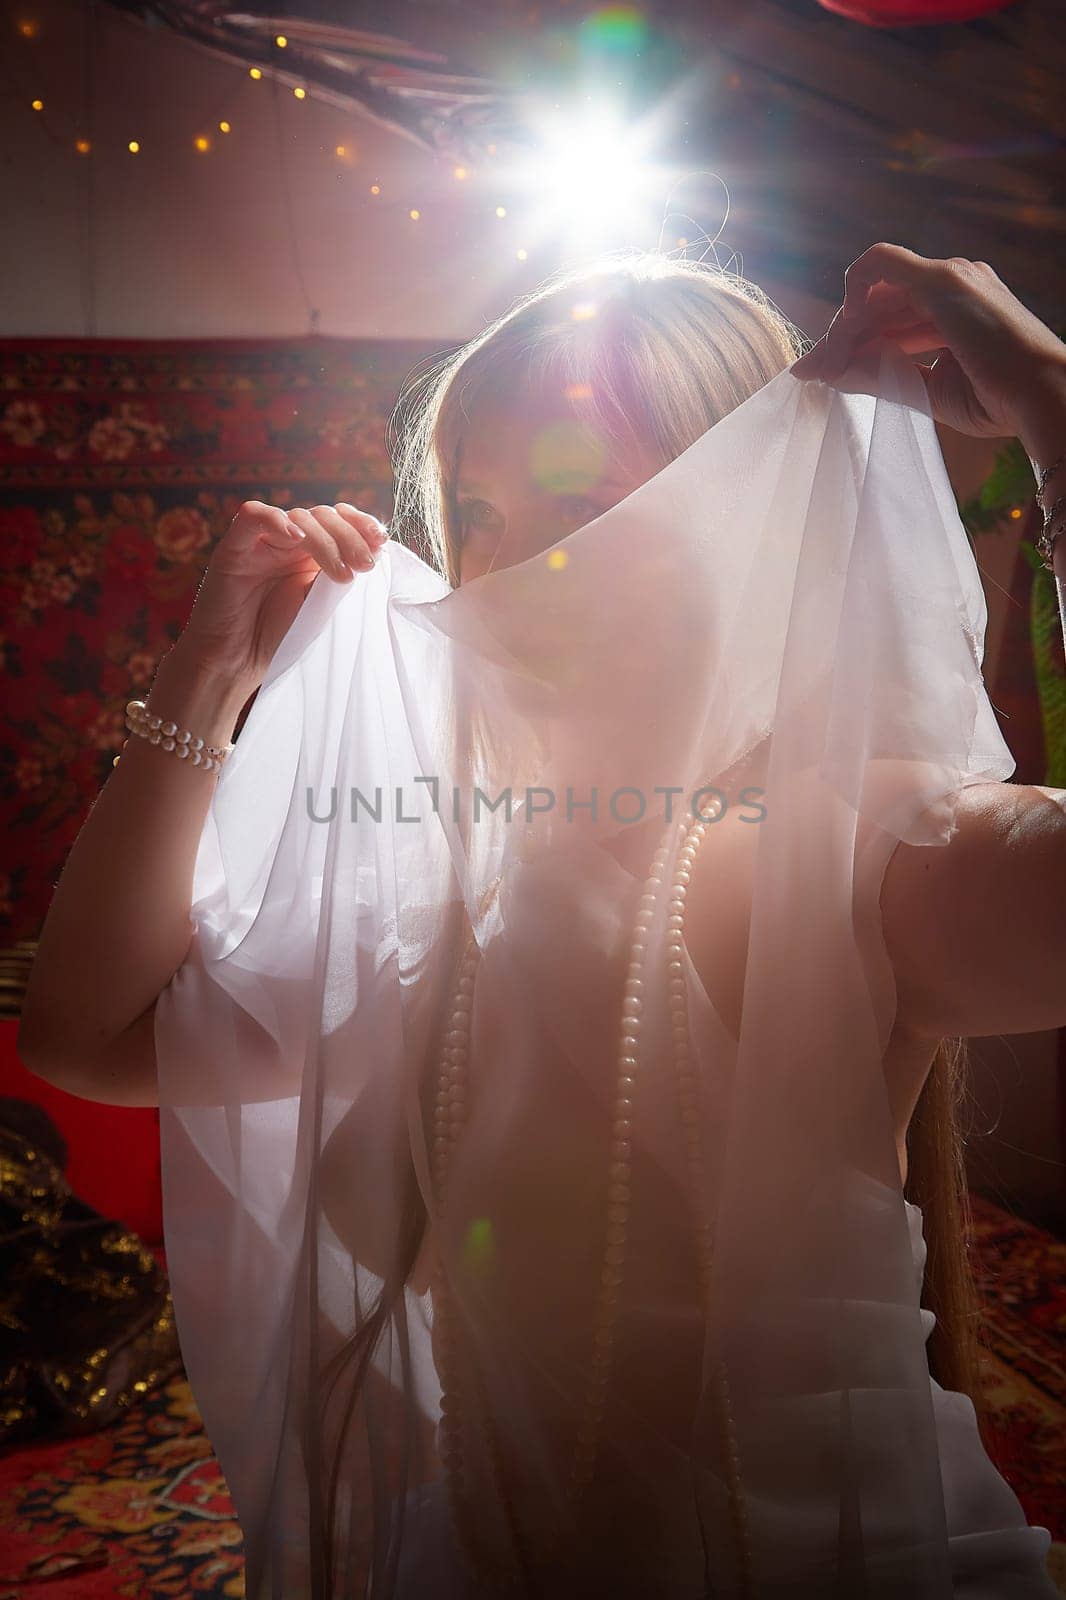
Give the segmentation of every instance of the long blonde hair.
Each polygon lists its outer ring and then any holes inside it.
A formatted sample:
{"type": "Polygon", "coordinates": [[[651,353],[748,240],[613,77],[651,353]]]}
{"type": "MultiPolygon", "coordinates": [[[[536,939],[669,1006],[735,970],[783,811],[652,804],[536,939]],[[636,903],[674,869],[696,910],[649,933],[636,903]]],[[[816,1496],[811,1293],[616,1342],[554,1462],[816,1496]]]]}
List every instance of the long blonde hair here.
{"type": "Polygon", "coordinates": [[[937,1316],[928,1347],[930,1372],[943,1388],[966,1393],[973,1402],[982,1433],[987,1433],[988,1417],[980,1381],[981,1305],[972,1265],[972,1218],[965,1164],[965,1107],[972,1104],[969,1041],[964,1038],[940,1039],[907,1131],[908,1172],[904,1195],[922,1210],[927,1252],[923,1304],[937,1316]]]}
{"type": "MultiPolygon", "coordinates": [[[[637,441],[665,466],[808,349],[811,344],[759,286],[714,264],[649,251],[614,251],[584,267],[555,273],[459,349],[409,377],[386,430],[396,478],[393,531],[439,570],[453,587],[459,582],[458,522],[454,495],[459,447],[477,409],[521,399],[547,380],[573,398],[576,414],[593,420],[623,458],[627,445],[637,441]]],[[[977,1403],[975,1290],[968,1260],[966,1194],[958,1110],[965,1058],[962,1040],[946,1040],[939,1046],[911,1125],[907,1195],[924,1208],[928,1254],[925,1301],[939,1319],[929,1349],[931,1371],[945,1387],[961,1389],[977,1403]]],[[[357,1388],[422,1247],[427,1215],[412,1165],[397,1260],[372,1311],[340,1356],[357,1359],[357,1388]]],[[[330,1562],[334,1484],[330,1500],[330,1562]]]]}

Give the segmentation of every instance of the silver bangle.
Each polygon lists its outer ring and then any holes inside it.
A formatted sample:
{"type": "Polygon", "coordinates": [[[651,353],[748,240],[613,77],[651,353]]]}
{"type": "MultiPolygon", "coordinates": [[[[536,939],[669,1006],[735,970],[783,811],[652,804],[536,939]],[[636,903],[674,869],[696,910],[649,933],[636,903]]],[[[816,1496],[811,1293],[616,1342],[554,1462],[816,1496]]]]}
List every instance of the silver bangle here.
{"type": "Polygon", "coordinates": [[[1046,570],[1053,572],[1054,547],[1058,540],[1066,530],[1066,495],[1059,497],[1048,511],[1043,512],[1043,526],[1035,541],[1037,551],[1046,570]]]}
{"type": "MultiPolygon", "coordinates": [[[[183,760],[208,771],[219,770],[236,745],[232,742],[220,747],[210,745],[187,729],[181,728],[174,722],[149,713],[144,700],[131,700],[126,707],[126,726],[131,734],[140,737],[183,760]]],[[[112,764],[117,765],[122,756],[116,755],[112,764]]]]}
{"type": "Polygon", "coordinates": [[[1066,461],[1066,455],[1063,455],[1044,469],[1038,475],[1038,483],[1035,496],[1043,511],[1042,498],[1048,480],[1066,461]]]}

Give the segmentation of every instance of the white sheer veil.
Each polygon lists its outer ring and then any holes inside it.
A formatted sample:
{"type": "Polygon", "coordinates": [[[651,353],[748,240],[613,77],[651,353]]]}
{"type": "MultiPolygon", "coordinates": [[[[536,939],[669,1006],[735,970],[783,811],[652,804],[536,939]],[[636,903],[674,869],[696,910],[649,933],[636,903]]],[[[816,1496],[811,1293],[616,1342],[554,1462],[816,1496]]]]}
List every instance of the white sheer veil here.
{"type": "Polygon", "coordinates": [[[961,789],[1014,771],[981,678],[986,606],[918,372],[889,345],[877,344],[832,387],[781,372],[624,501],[537,557],[455,588],[394,540],[373,571],[343,588],[318,578],[280,648],[217,786],[196,861],[191,953],[156,1005],[165,1232],[176,1317],[188,1376],[241,1519],[250,1598],[471,1594],[950,1596],[945,1514],[919,1298],[882,1063],[897,1004],[878,911],[883,871],[898,842],[944,846],[961,789]],[[699,851],[722,878],[720,921],[695,967],[683,905],[699,851]],[[694,789],[707,825],[691,836],[694,789]]]}

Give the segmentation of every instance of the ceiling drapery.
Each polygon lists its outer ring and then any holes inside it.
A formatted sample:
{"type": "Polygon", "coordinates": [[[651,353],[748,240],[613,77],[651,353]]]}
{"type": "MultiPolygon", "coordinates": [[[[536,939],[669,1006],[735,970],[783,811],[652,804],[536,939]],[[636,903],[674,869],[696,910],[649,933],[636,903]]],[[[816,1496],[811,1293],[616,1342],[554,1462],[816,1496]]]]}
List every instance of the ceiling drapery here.
{"type": "MultiPolygon", "coordinates": [[[[345,0],[287,0],[283,13],[254,12],[220,0],[109,0],[122,9],[176,30],[205,49],[381,122],[434,155],[476,166],[529,142],[529,109],[547,93],[563,106],[600,80],[624,97],[627,115],[660,108],[664,163],[720,175],[731,197],[730,231],[744,246],[741,269],[761,270],[833,302],[839,297],[841,266],[877,239],[893,239],[930,256],[958,255],[961,236],[974,241],[964,253],[988,261],[1035,312],[1054,326],[1063,320],[1060,264],[1066,239],[1066,201],[1061,178],[1066,106],[1061,90],[1066,41],[1056,0],[680,0],[607,7],[574,0],[482,0],[460,5],[431,0],[380,0],[358,6],[358,27],[345,0]]],[[[722,217],[703,200],[688,208],[711,237],[722,217]]]]}

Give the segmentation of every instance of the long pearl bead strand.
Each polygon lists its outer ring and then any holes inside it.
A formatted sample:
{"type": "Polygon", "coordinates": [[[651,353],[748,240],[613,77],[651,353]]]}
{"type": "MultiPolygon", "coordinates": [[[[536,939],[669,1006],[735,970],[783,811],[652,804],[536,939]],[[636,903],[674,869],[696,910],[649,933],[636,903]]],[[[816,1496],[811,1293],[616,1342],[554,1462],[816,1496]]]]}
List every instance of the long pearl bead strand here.
{"type": "MultiPolygon", "coordinates": [[[[472,935],[460,966],[443,1045],[434,1109],[434,1173],[439,1227],[448,1190],[448,1161],[466,1121],[467,1069],[475,975],[481,951],[472,935]]],[[[455,1316],[443,1263],[439,1261],[434,1276],[434,1351],[440,1382],[440,1453],[453,1523],[464,1535],[464,1542],[469,1550],[469,1532],[466,1525],[470,1507],[463,1447],[463,1426],[455,1316]]]]}
{"type": "MultiPolygon", "coordinates": [[[[697,1242],[700,1287],[706,1327],[713,1307],[714,1224],[705,1201],[705,1175],[701,1127],[704,1120],[697,1101],[697,1088],[691,1058],[684,956],[684,908],[695,858],[709,825],[699,818],[693,824],[682,824],[682,840],[668,904],[667,933],[667,974],[679,1110],[690,1173],[697,1242]]],[[[739,1453],[724,1365],[717,1363],[716,1408],[729,1481],[728,1494],[735,1540],[741,1559],[743,1594],[752,1597],[756,1592],[753,1576],[751,1543],[741,1485],[739,1453]]]]}
{"type": "MultiPolygon", "coordinates": [[[[653,859],[640,902],[630,946],[621,1018],[608,1176],[606,1244],[601,1272],[589,1381],[570,1474],[571,1492],[576,1504],[591,1479],[597,1457],[611,1369],[615,1326],[623,1279],[631,1195],[632,1132],[644,997],[648,933],[662,887],[672,834],[669,828],[653,859]]],[[[441,1264],[435,1272],[434,1316],[438,1337],[438,1366],[441,1385],[441,1453],[454,1523],[471,1573],[503,1589],[519,1587],[523,1577],[513,1569],[494,1569],[475,1553],[475,1516],[465,1477],[456,1336],[448,1282],[441,1264]]],[[[671,889],[667,921],[667,975],[671,1004],[673,1049],[686,1148],[696,1193],[700,1193],[703,1161],[689,1043],[683,960],[684,903],[695,855],[709,825],[701,818],[680,823],[683,839],[671,889]]],[[[464,1126],[467,1100],[470,1012],[480,952],[472,934],[462,962],[443,1047],[434,1112],[434,1149],[438,1213],[443,1213],[449,1159],[464,1126]]],[[[739,1459],[724,1370],[718,1365],[718,1404],[725,1444],[731,1514],[745,1574],[745,1594],[751,1594],[750,1549],[739,1476],[739,1459]]],[[[713,1224],[702,1216],[697,1220],[701,1296],[709,1303],[713,1259],[713,1224]]],[[[481,1419],[499,1494],[517,1540],[517,1524],[503,1480],[500,1456],[486,1408],[481,1419]]]]}
{"type": "MultiPolygon", "coordinates": [[[[434,1324],[438,1375],[442,1389],[439,1451],[444,1469],[451,1513],[468,1566],[475,1577],[490,1577],[498,1589],[517,1587],[522,1579],[512,1568],[492,1571],[474,1557],[476,1517],[466,1478],[461,1411],[462,1385],[459,1375],[458,1345],[449,1285],[441,1262],[434,1273],[434,1324]]],[[[471,932],[461,964],[447,1029],[444,1036],[434,1111],[433,1145],[438,1226],[444,1210],[450,1157],[465,1125],[467,1102],[470,1022],[474,983],[481,952],[471,932]]],[[[498,1495],[507,1512],[513,1536],[518,1543],[517,1529],[504,1486],[497,1442],[488,1420],[483,1389],[474,1376],[481,1406],[471,1408],[480,1419],[493,1470],[498,1495]]]]}

